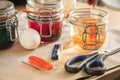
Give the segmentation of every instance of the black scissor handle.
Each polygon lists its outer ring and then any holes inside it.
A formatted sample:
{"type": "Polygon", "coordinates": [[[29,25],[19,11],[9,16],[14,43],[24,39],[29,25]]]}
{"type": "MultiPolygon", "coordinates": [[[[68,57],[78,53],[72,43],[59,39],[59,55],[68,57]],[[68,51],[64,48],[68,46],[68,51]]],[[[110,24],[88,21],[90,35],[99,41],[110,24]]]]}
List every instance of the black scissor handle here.
{"type": "Polygon", "coordinates": [[[104,74],[106,70],[106,66],[105,65],[102,61],[98,59],[93,59],[95,60],[92,60],[85,65],[85,69],[86,73],[90,74],[91,75],[100,75],[104,74]]]}
{"type": "Polygon", "coordinates": [[[80,64],[74,67],[70,66],[73,64],[77,62],[81,62],[85,60],[86,58],[87,60],[87,56],[77,56],[73,58],[66,62],[65,66],[65,70],[68,72],[72,73],[76,73],[80,71],[84,65],[85,64],[80,64]]]}
{"type": "Polygon", "coordinates": [[[88,55],[83,55],[74,57],[66,62],[65,65],[65,70],[68,72],[72,73],[76,73],[80,71],[88,61],[89,61],[99,55],[98,54],[96,51],[94,54],[88,55]],[[76,63],[79,62],[78,65],[74,66],[75,67],[71,66],[71,65],[75,63],[76,63]]]}

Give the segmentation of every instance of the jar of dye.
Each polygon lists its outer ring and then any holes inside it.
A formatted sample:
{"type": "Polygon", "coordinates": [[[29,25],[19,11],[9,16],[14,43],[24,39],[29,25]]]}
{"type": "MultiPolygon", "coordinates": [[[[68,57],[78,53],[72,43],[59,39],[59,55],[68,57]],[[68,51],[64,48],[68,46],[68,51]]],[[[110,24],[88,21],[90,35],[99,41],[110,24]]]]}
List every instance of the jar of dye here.
{"type": "Polygon", "coordinates": [[[108,22],[108,15],[106,11],[98,9],[82,8],[81,9],[77,9],[70,12],[69,18],[70,28],[71,41],[73,45],[79,46],[79,47],[84,49],[87,50],[96,50],[102,46],[105,40],[106,36],[106,30],[108,22]]]}
{"type": "Polygon", "coordinates": [[[62,0],[27,0],[26,10],[27,14],[28,24],[29,28],[35,29],[38,33],[39,32],[41,39],[44,42],[49,42],[58,40],[60,38],[62,30],[62,25],[63,15],[64,17],[63,13],[63,9],[64,9],[63,5],[62,0]]]}
{"type": "Polygon", "coordinates": [[[10,47],[11,46],[12,46],[16,39],[18,34],[17,25],[18,27],[18,21],[16,16],[16,12],[17,12],[14,7],[14,4],[12,2],[8,1],[2,1],[4,0],[0,1],[0,49],[5,49],[10,47]]]}

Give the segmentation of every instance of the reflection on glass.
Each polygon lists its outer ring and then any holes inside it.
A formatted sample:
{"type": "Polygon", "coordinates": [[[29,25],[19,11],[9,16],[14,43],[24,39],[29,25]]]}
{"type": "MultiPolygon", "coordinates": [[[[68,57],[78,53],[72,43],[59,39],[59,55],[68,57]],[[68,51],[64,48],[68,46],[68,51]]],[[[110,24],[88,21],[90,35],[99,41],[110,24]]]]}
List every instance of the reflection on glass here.
{"type": "Polygon", "coordinates": [[[63,0],[64,6],[64,17],[67,18],[71,10],[78,8],[77,7],[76,3],[77,5],[76,0],[63,0]]]}

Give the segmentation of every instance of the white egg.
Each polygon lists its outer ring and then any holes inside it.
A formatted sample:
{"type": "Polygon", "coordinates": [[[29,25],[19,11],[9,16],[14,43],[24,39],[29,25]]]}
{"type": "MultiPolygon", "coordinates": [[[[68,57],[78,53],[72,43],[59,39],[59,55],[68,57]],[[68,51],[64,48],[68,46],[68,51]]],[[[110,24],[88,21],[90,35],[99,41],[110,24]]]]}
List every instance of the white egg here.
{"type": "Polygon", "coordinates": [[[41,39],[39,34],[36,30],[32,29],[25,29],[20,35],[19,41],[22,47],[24,47],[26,49],[34,49],[38,47],[40,43],[41,39]]]}

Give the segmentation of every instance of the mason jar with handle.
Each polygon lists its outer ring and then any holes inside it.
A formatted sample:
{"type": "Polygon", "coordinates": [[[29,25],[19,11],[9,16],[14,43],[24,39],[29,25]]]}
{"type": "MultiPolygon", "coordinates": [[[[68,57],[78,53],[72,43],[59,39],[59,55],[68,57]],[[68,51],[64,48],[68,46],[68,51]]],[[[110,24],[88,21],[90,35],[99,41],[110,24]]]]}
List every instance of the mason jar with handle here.
{"type": "Polygon", "coordinates": [[[18,21],[16,15],[17,11],[15,10],[14,5],[13,3],[9,1],[1,0],[0,3],[0,49],[5,49],[11,47],[16,40],[18,36],[18,28],[17,30],[18,26],[18,21]]]}
{"type": "Polygon", "coordinates": [[[63,13],[64,6],[63,5],[62,0],[27,0],[26,9],[23,10],[27,13],[28,27],[36,30],[40,35],[42,41],[45,42],[49,42],[58,40],[60,38],[62,31],[62,21],[64,16],[63,13]]]}
{"type": "Polygon", "coordinates": [[[81,48],[85,49],[86,50],[96,50],[102,46],[105,40],[106,36],[106,30],[108,22],[108,15],[106,11],[98,9],[84,8],[80,8],[82,9],[78,9],[71,11],[71,12],[69,16],[70,29],[71,41],[73,45],[78,46],[81,48]]]}

